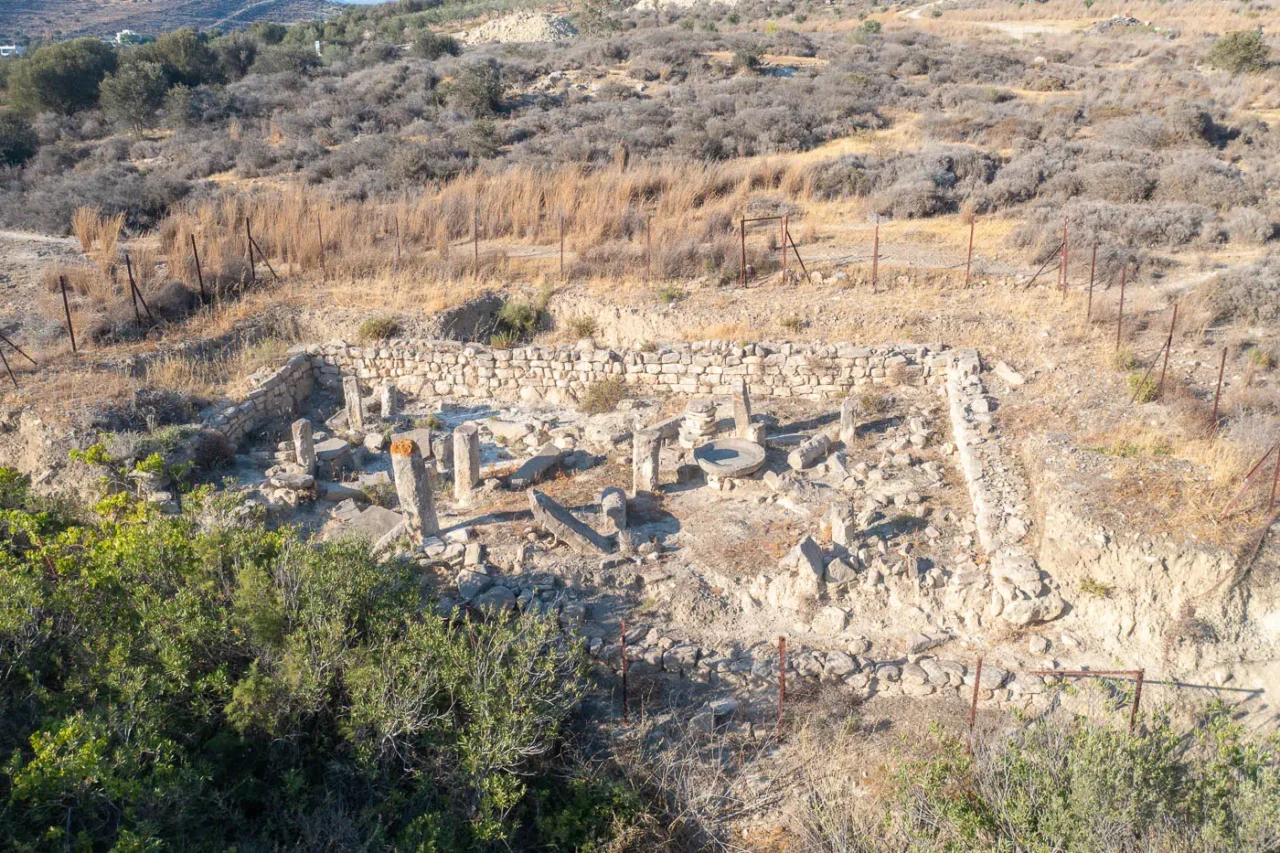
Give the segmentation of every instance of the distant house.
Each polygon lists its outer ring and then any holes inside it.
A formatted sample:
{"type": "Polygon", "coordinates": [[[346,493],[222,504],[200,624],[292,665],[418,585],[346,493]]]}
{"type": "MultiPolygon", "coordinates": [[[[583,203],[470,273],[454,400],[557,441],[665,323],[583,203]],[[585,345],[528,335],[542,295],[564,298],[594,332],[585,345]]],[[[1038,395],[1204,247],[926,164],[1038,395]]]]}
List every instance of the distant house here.
{"type": "Polygon", "coordinates": [[[129,45],[140,44],[148,40],[145,36],[128,29],[125,29],[118,32],[115,36],[115,42],[119,45],[129,45]]]}
{"type": "Polygon", "coordinates": [[[9,45],[0,45],[0,58],[4,58],[22,56],[25,52],[25,47],[20,45],[11,44],[9,45]]]}

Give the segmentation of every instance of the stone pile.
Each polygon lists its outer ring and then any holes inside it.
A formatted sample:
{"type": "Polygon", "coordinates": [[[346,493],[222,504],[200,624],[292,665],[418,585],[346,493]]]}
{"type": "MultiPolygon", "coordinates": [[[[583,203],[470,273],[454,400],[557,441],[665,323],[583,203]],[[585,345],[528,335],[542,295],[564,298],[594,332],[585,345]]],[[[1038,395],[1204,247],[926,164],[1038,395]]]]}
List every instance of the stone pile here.
{"type": "Polygon", "coordinates": [[[687,404],[679,430],[678,439],[680,446],[687,449],[692,449],[715,437],[717,413],[715,402],[708,399],[693,399],[687,404]]]}

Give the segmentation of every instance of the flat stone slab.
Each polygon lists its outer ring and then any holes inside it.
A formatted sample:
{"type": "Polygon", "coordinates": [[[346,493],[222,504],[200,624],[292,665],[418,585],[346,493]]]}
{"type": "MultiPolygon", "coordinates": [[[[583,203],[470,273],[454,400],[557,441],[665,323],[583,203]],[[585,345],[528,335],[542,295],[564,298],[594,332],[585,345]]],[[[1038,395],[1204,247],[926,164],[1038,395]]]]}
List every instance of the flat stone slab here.
{"type": "Polygon", "coordinates": [[[408,521],[404,515],[382,507],[370,506],[355,517],[345,523],[337,530],[336,535],[340,537],[351,536],[368,542],[377,550],[408,530],[408,521]]]}
{"type": "Polygon", "coordinates": [[[590,527],[573,516],[570,511],[546,495],[532,488],[529,492],[530,506],[534,519],[546,530],[578,552],[590,555],[602,555],[611,553],[613,549],[611,542],[590,527]]]}
{"type": "Polygon", "coordinates": [[[524,489],[532,486],[549,477],[562,463],[565,453],[552,442],[548,442],[541,446],[533,457],[523,463],[511,476],[509,480],[511,487],[515,489],[524,489]]]}
{"type": "Polygon", "coordinates": [[[324,462],[328,462],[350,453],[350,446],[348,442],[342,439],[336,438],[330,438],[316,444],[314,448],[317,460],[324,462]]]}
{"type": "Polygon", "coordinates": [[[291,473],[273,475],[267,481],[271,487],[299,491],[312,489],[316,483],[314,477],[308,474],[291,473]]]}
{"type": "Polygon", "coordinates": [[[694,458],[699,467],[708,475],[726,478],[746,477],[758,471],[763,465],[766,459],[765,451],[757,444],[746,439],[732,438],[712,440],[699,446],[694,451],[694,458]]]}
{"type": "Polygon", "coordinates": [[[362,489],[346,484],[330,481],[319,481],[317,485],[319,496],[326,501],[338,502],[349,499],[363,502],[368,500],[362,489]]]}
{"type": "Polygon", "coordinates": [[[393,443],[404,440],[413,440],[418,447],[424,458],[430,458],[432,454],[432,430],[425,428],[417,428],[393,433],[391,437],[393,443]]]}

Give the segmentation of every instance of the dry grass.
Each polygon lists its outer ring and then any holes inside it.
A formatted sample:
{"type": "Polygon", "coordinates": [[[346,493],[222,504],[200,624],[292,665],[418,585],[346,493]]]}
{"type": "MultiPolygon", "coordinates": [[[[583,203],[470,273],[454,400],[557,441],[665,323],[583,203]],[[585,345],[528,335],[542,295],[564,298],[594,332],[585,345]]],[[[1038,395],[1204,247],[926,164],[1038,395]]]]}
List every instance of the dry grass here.
{"type": "Polygon", "coordinates": [[[1214,0],[1150,0],[1098,0],[1089,8],[1077,0],[1041,0],[1035,3],[1010,3],[999,0],[984,0],[976,3],[968,3],[962,8],[946,8],[943,19],[973,22],[1033,22],[1065,28],[1077,28],[1118,15],[1128,14],[1163,28],[1176,28],[1188,34],[1216,34],[1232,30],[1251,29],[1257,27],[1270,30],[1280,26],[1280,10],[1264,4],[1252,5],[1225,3],[1214,0]]]}

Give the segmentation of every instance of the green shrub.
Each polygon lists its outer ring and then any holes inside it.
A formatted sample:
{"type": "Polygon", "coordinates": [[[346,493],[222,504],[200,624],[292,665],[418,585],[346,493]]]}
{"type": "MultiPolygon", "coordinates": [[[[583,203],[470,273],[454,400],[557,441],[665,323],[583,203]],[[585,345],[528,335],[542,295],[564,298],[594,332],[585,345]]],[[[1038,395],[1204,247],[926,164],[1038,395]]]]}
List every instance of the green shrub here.
{"type": "Polygon", "coordinates": [[[423,418],[416,419],[413,423],[415,428],[422,429],[428,429],[437,431],[444,429],[444,423],[437,414],[432,413],[423,418]]]}
{"type": "Polygon", "coordinates": [[[23,116],[6,111],[0,111],[0,168],[22,166],[35,155],[39,147],[39,139],[31,125],[23,116]]]}
{"type": "Polygon", "coordinates": [[[519,341],[519,334],[513,330],[504,330],[494,333],[489,340],[489,344],[492,348],[499,349],[512,349],[519,341]]]}
{"type": "MultiPolygon", "coordinates": [[[[70,522],[53,514],[6,508],[0,520],[0,639],[0,693],[7,709],[0,719],[0,773],[6,842],[18,849],[282,848],[303,838],[366,849],[555,849],[609,842],[617,816],[634,812],[634,801],[587,775],[556,766],[564,723],[585,688],[582,644],[564,639],[554,621],[530,615],[476,620],[460,630],[420,600],[420,570],[411,561],[379,561],[358,541],[298,544],[292,532],[199,524],[194,516],[170,518],[121,494],[107,514],[114,519],[58,535],[70,522]],[[560,776],[587,780],[563,788],[560,776]]],[[[0,502],[21,491],[21,481],[0,469],[0,502]]]]}
{"type": "Polygon", "coordinates": [[[253,74],[291,74],[297,76],[305,75],[320,65],[320,59],[311,47],[281,44],[267,47],[259,51],[250,69],[253,74]]]}
{"type": "Polygon", "coordinates": [[[477,63],[464,67],[456,76],[440,85],[437,90],[451,108],[474,118],[482,118],[495,115],[501,107],[502,83],[500,66],[494,61],[477,63]]]}
{"type": "Polygon", "coordinates": [[[1146,403],[1154,401],[1157,395],[1157,381],[1154,376],[1135,371],[1128,375],[1127,379],[1130,392],[1136,403],[1146,403]]]}
{"type": "Polygon", "coordinates": [[[379,482],[363,486],[361,490],[371,504],[381,507],[389,507],[396,502],[397,494],[395,486],[389,482],[379,482]]]}
{"type": "Polygon", "coordinates": [[[573,336],[580,339],[593,337],[598,331],[598,325],[595,319],[587,315],[578,315],[568,320],[567,325],[570,332],[573,336]]]}
{"type": "Polygon", "coordinates": [[[74,461],[80,461],[92,465],[109,465],[111,460],[110,456],[104,444],[99,442],[91,445],[83,451],[76,449],[72,449],[69,454],[70,458],[74,461]]]}
{"type": "Polygon", "coordinates": [[[149,126],[154,122],[157,113],[164,103],[169,86],[163,68],[156,62],[131,62],[121,67],[118,72],[106,75],[100,85],[100,98],[103,111],[111,121],[123,129],[136,131],[149,126]]]}
{"type": "Polygon", "coordinates": [[[607,379],[592,384],[587,387],[580,401],[579,407],[581,411],[587,414],[600,414],[610,412],[615,410],[619,402],[627,396],[627,390],[624,382],[617,379],[607,379]]]}
{"type": "Polygon", "coordinates": [[[1255,73],[1265,70],[1269,62],[1270,50],[1261,32],[1256,30],[1229,32],[1216,40],[1207,57],[1208,65],[1234,73],[1255,73]]]}
{"type": "Polygon", "coordinates": [[[137,59],[156,63],[161,66],[170,85],[180,85],[191,87],[219,82],[223,76],[219,63],[219,57],[209,45],[207,37],[191,28],[183,28],[158,36],[156,41],[137,49],[137,59]]]}
{"type": "Polygon", "coordinates": [[[967,756],[961,739],[934,731],[929,744],[934,756],[904,766],[897,775],[896,806],[881,831],[892,838],[894,849],[1003,850],[1269,850],[1280,830],[1280,740],[1274,735],[1251,735],[1222,704],[1213,704],[1185,739],[1172,730],[1167,719],[1157,716],[1131,737],[1118,719],[1115,727],[1062,716],[1037,720],[991,739],[976,737],[975,756],[967,756]]]}
{"type": "Polygon", "coordinates": [[[1091,578],[1086,578],[1081,581],[1080,588],[1082,594],[1102,599],[1109,598],[1112,590],[1111,586],[1091,578]]]}
{"type": "Polygon", "coordinates": [[[753,44],[739,49],[733,54],[732,67],[740,71],[757,72],[761,66],[765,48],[761,45],[753,44]]]}
{"type": "Polygon", "coordinates": [[[665,304],[670,305],[682,300],[687,297],[687,292],[679,287],[672,285],[662,287],[658,294],[658,299],[665,304]]]}
{"type": "Polygon", "coordinates": [[[358,336],[361,341],[370,341],[383,340],[395,337],[401,332],[401,326],[397,320],[387,315],[365,319],[358,328],[358,336]]]}
{"type": "Polygon", "coordinates": [[[159,452],[155,452],[144,458],[139,460],[135,464],[135,470],[146,473],[158,475],[166,473],[166,464],[163,456],[159,452]]]}
{"type": "Polygon", "coordinates": [[[516,300],[506,301],[500,310],[498,316],[499,324],[506,330],[515,334],[518,338],[527,337],[533,334],[541,320],[542,310],[538,305],[516,300]]]}
{"type": "Polygon", "coordinates": [[[18,61],[10,74],[8,87],[11,105],[22,113],[49,111],[69,114],[94,107],[98,104],[99,85],[107,74],[116,70],[117,52],[97,38],[83,38],[65,42],[52,42],[37,48],[29,56],[18,61]]]}
{"type": "Polygon", "coordinates": [[[428,30],[419,34],[413,41],[412,50],[414,55],[431,60],[438,59],[443,56],[458,56],[461,51],[461,46],[455,38],[447,35],[440,35],[428,30]]]}

